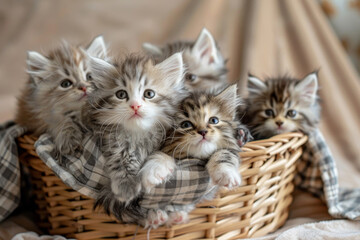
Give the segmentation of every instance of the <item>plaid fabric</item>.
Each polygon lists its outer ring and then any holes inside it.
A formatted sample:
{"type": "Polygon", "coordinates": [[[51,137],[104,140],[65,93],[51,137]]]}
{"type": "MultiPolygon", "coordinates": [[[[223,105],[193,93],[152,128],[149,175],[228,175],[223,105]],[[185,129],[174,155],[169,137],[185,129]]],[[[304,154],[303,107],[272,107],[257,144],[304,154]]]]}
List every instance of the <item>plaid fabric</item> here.
{"type": "Polygon", "coordinates": [[[42,134],[34,145],[37,153],[47,166],[52,169],[57,176],[66,184],[80,193],[93,198],[97,197],[101,189],[105,184],[109,184],[109,179],[106,175],[103,170],[104,159],[98,147],[99,143],[96,138],[90,135],[86,135],[82,143],[84,147],[84,151],[79,158],[72,156],[61,156],[54,150],[55,146],[51,138],[48,134],[42,134]]]}
{"type": "MultiPolygon", "coordinates": [[[[51,168],[60,179],[66,184],[77,191],[92,198],[96,198],[105,184],[109,184],[109,179],[103,171],[104,159],[98,147],[100,142],[91,135],[87,135],[83,140],[84,151],[80,158],[69,156],[60,156],[54,150],[55,146],[48,134],[42,134],[35,144],[36,152],[49,168],[51,168]]],[[[213,188],[209,181],[209,176],[205,168],[205,162],[198,160],[190,159],[185,161],[180,162],[174,174],[176,177],[162,185],[157,186],[149,193],[144,194],[141,202],[141,206],[146,209],[155,208],[163,208],[171,202],[174,209],[180,210],[183,205],[194,203],[199,201],[206,193],[210,192],[213,188]]]]}
{"type": "Polygon", "coordinates": [[[4,220],[5,218],[13,212],[18,205],[20,201],[20,168],[18,160],[18,154],[17,147],[16,138],[24,134],[25,133],[25,129],[14,124],[14,122],[8,122],[0,126],[0,221],[4,220]]]}
{"type": "MultiPolygon", "coordinates": [[[[298,164],[299,173],[295,179],[296,185],[322,198],[327,204],[331,215],[335,217],[344,217],[352,219],[360,219],[360,189],[339,189],[337,172],[335,162],[320,131],[315,131],[309,136],[309,140],[305,146],[303,155],[298,164]]],[[[105,184],[109,184],[109,180],[103,171],[104,159],[98,148],[99,141],[91,136],[86,136],[83,141],[84,151],[79,158],[68,156],[59,156],[54,150],[54,145],[49,135],[43,134],[35,144],[36,150],[41,159],[69,186],[83,194],[93,198],[97,197],[100,190],[105,184]]],[[[173,210],[178,210],[186,204],[200,201],[204,194],[214,191],[213,187],[209,182],[209,177],[204,167],[205,163],[198,160],[186,160],[180,162],[175,174],[175,178],[164,184],[156,187],[152,192],[145,194],[140,205],[145,208],[162,208],[170,202],[173,210]]],[[[11,123],[0,126],[0,171],[0,220],[4,219],[15,209],[19,202],[20,193],[19,168],[17,150],[15,139],[23,134],[26,130],[11,123]]]]}
{"type": "Polygon", "coordinates": [[[347,218],[355,220],[360,220],[360,189],[347,189],[339,188],[337,168],[332,154],[326,143],[325,139],[320,131],[316,130],[309,135],[308,141],[305,145],[303,154],[297,165],[298,173],[295,178],[295,183],[298,187],[308,191],[323,199],[327,205],[329,214],[338,218],[347,218]]]}
{"type": "Polygon", "coordinates": [[[210,183],[210,178],[208,173],[205,168],[206,162],[196,159],[185,159],[187,160],[178,161],[173,177],[165,183],[157,186],[149,193],[144,194],[140,203],[141,206],[146,209],[165,209],[169,211],[180,210],[188,207],[184,205],[197,203],[204,198],[208,198],[215,193],[217,189],[214,185],[210,183]]]}

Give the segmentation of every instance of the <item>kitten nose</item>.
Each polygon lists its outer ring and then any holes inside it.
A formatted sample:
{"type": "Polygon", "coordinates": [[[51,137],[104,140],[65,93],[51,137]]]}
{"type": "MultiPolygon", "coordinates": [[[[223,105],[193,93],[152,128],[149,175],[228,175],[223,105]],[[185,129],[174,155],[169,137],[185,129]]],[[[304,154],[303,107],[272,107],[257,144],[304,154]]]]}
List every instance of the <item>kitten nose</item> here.
{"type": "Polygon", "coordinates": [[[134,104],[130,106],[132,107],[131,108],[135,111],[137,111],[141,106],[142,105],[134,104]]]}
{"type": "Polygon", "coordinates": [[[277,121],[275,122],[279,127],[283,125],[283,121],[277,121]]]}
{"type": "Polygon", "coordinates": [[[205,130],[201,130],[197,132],[204,137],[207,133],[209,131],[205,130]]]}
{"type": "Polygon", "coordinates": [[[86,92],[87,88],[84,86],[80,86],[78,89],[83,91],[86,92]]]}

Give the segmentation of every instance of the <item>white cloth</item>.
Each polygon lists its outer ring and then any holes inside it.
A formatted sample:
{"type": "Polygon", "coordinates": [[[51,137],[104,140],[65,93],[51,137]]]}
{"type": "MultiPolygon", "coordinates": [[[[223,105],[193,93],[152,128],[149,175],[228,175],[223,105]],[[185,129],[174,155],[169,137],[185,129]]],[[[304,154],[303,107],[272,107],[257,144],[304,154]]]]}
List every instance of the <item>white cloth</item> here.
{"type": "Polygon", "coordinates": [[[337,239],[346,240],[360,240],[360,221],[340,220],[335,220],[325,221],[310,223],[303,224],[295,227],[289,227],[313,220],[305,218],[301,218],[292,221],[288,221],[286,225],[274,233],[263,237],[255,238],[250,238],[253,240],[324,240],[333,240],[337,239]]]}
{"type": "Polygon", "coordinates": [[[20,233],[16,235],[11,239],[14,240],[67,240],[67,238],[57,235],[53,236],[45,235],[39,236],[37,233],[33,232],[23,232],[25,233],[20,233]]]}

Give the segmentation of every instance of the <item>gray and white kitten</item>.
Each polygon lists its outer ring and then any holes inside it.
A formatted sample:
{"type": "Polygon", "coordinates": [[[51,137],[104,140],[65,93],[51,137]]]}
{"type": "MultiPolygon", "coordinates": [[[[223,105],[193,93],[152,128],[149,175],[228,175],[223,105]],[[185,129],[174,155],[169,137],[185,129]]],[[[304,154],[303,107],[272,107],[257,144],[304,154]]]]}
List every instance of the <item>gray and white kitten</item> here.
{"type": "Polygon", "coordinates": [[[246,114],[243,121],[249,126],[252,133],[257,139],[268,138],[275,135],[287,132],[300,131],[308,133],[315,129],[319,121],[320,115],[320,107],[318,103],[318,98],[317,94],[318,86],[317,71],[309,74],[302,79],[297,79],[286,77],[274,78],[270,78],[263,81],[249,74],[248,83],[248,87],[249,95],[247,101],[246,114]]]}
{"type": "Polygon", "coordinates": [[[227,73],[226,63],[219,49],[216,45],[214,38],[208,30],[204,28],[199,35],[196,41],[180,41],[167,44],[163,47],[159,47],[149,43],[144,43],[143,47],[145,51],[155,58],[158,62],[162,61],[177,52],[182,52],[184,64],[186,68],[185,83],[186,88],[190,91],[205,91],[222,87],[227,84],[226,72],[227,73]]]}
{"type": "MultiPolygon", "coordinates": [[[[153,156],[147,161],[142,169],[142,182],[145,189],[149,191],[156,185],[160,184],[167,180],[172,174],[175,167],[175,160],[179,161],[190,158],[201,159],[207,162],[206,167],[214,184],[221,187],[233,188],[241,185],[241,178],[238,171],[240,160],[238,153],[240,149],[234,136],[234,132],[239,123],[236,119],[236,110],[240,102],[237,96],[237,89],[235,84],[218,93],[196,92],[192,94],[182,102],[179,109],[175,115],[175,124],[174,129],[169,135],[161,151],[167,154],[165,157],[158,155],[153,156]]],[[[178,211],[166,212],[165,209],[152,209],[148,211],[145,223],[146,227],[156,228],[165,223],[169,226],[184,223],[188,221],[188,212],[194,209],[196,203],[182,206],[183,211],[178,211]]],[[[209,195],[205,198],[210,198],[215,194],[216,189],[209,195]]]]}
{"type": "MultiPolygon", "coordinates": [[[[174,53],[179,51],[183,52],[183,59],[186,69],[186,73],[184,77],[186,88],[190,91],[210,91],[222,88],[228,85],[227,78],[227,74],[226,61],[223,57],[211,33],[205,28],[204,28],[199,35],[196,41],[182,41],[166,44],[165,46],[161,47],[148,43],[144,43],[143,46],[144,50],[151,55],[158,61],[165,59],[174,53]]],[[[247,127],[240,123],[235,133],[239,146],[243,146],[247,142],[253,139],[247,127]]]]}
{"type": "Polygon", "coordinates": [[[15,121],[26,128],[30,132],[36,136],[38,136],[46,132],[51,135],[57,148],[61,154],[74,154],[75,150],[80,149],[83,135],[83,125],[81,121],[81,108],[87,100],[88,94],[92,92],[92,72],[89,65],[90,56],[94,56],[100,58],[107,58],[107,51],[103,37],[99,36],[94,39],[87,48],[83,49],[80,47],[72,46],[65,42],[59,47],[55,49],[45,56],[33,51],[28,52],[27,60],[28,72],[30,77],[21,95],[18,99],[18,107],[15,121]]]}
{"type": "Polygon", "coordinates": [[[121,63],[111,64],[94,58],[92,63],[96,88],[89,100],[86,112],[91,120],[91,125],[95,133],[101,137],[101,149],[106,160],[105,170],[111,181],[111,185],[104,189],[96,204],[103,205],[105,209],[111,209],[114,201],[129,203],[133,199],[141,192],[141,184],[139,172],[145,161],[150,154],[159,149],[166,136],[166,132],[172,123],[172,117],[179,103],[187,94],[183,82],[183,74],[184,70],[182,58],[179,52],[160,63],[155,64],[151,58],[139,55],[133,55],[126,57],[121,63]]]}

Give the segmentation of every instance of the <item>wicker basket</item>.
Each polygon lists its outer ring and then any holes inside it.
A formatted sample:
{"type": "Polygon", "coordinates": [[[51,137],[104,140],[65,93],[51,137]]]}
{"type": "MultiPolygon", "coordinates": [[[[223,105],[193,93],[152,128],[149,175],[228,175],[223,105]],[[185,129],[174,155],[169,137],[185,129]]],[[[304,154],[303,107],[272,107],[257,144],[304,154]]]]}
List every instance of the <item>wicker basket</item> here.
{"type": "Polygon", "coordinates": [[[251,142],[245,145],[241,153],[242,163],[239,170],[243,179],[243,185],[231,191],[221,191],[216,199],[199,204],[195,210],[190,214],[190,223],[174,226],[170,228],[162,227],[150,232],[132,224],[123,224],[116,221],[114,217],[110,217],[100,212],[93,212],[93,200],[77,192],[64,184],[39,158],[34,149],[34,143],[36,139],[29,136],[24,136],[18,139],[19,145],[24,151],[21,155],[21,162],[29,167],[36,198],[37,212],[40,218],[40,226],[47,229],[50,234],[58,234],[78,239],[147,239],[149,233],[151,239],[236,239],[250,237],[261,236],[273,231],[283,225],[288,215],[288,208],[292,201],[293,179],[296,167],[295,163],[302,153],[302,145],[307,141],[307,137],[300,133],[288,133],[264,140],[251,142]]]}

